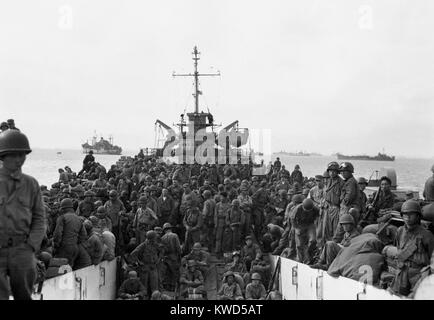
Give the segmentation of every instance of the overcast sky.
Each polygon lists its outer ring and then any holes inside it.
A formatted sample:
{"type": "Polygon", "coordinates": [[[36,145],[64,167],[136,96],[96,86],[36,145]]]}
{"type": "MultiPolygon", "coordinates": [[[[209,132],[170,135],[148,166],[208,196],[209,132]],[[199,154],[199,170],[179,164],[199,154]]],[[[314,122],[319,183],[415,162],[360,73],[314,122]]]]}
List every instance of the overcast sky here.
{"type": "Polygon", "coordinates": [[[434,2],[429,0],[401,0],[351,1],[347,0],[251,1],[208,0],[182,1],[83,0],[55,1],[14,0],[0,3],[0,119],[14,118],[18,127],[27,134],[33,147],[77,148],[96,131],[106,137],[112,133],[117,144],[130,150],[154,145],[154,123],[157,118],[172,125],[185,110],[193,111],[192,79],[172,78],[172,72],[192,72],[191,51],[196,44],[202,53],[199,68],[202,72],[221,71],[221,78],[209,78],[201,80],[201,108],[213,112],[215,121],[224,125],[238,119],[242,127],[272,130],[272,150],[302,150],[327,154],[334,152],[375,154],[384,147],[387,153],[412,157],[434,157],[434,2]]]}

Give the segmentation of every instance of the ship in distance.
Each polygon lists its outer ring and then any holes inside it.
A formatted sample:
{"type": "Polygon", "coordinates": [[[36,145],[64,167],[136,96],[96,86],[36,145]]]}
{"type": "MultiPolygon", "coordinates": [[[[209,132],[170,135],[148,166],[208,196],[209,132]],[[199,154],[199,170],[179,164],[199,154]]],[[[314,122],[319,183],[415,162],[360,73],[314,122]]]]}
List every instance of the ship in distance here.
{"type": "Polygon", "coordinates": [[[379,153],[375,156],[363,155],[344,155],[340,153],[336,154],[338,160],[365,160],[384,161],[395,161],[395,156],[390,156],[385,153],[383,153],[377,152],[379,153]]]}
{"type": "Polygon", "coordinates": [[[276,153],[281,155],[296,156],[322,156],[321,154],[317,153],[310,153],[302,151],[294,152],[281,151],[276,153]]]}
{"type": "Polygon", "coordinates": [[[92,138],[92,143],[90,144],[89,145],[88,140],[86,143],[82,144],[82,149],[83,153],[87,153],[92,150],[95,154],[119,155],[121,155],[122,151],[122,148],[118,146],[113,144],[113,137],[111,136],[110,135],[109,140],[106,140],[102,137],[100,137],[99,141],[97,141],[97,137],[95,134],[92,138]]]}

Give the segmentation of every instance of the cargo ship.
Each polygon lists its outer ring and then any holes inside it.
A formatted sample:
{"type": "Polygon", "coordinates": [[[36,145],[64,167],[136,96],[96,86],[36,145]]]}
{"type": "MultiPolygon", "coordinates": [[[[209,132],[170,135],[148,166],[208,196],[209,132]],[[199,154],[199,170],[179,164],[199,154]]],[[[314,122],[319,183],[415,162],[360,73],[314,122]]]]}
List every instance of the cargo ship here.
{"type": "Polygon", "coordinates": [[[122,148],[113,144],[113,137],[111,136],[110,135],[109,140],[106,140],[102,137],[101,136],[98,142],[96,134],[92,137],[92,141],[90,145],[87,140],[86,143],[82,144],[82,152],[86,154],[91,150],[96,154],[117,155],[121,155],[122,152],[122,148]]]}
{"type": "Polygon", "coordinates": [[[395,161],[395,156],[390,156],[384,153],[379,152],[376,156],[362,155],[352,155],[354,156],[344,155],[338,152],[336,155],[338,160],[363,160],[382,161],[395,161]]]}

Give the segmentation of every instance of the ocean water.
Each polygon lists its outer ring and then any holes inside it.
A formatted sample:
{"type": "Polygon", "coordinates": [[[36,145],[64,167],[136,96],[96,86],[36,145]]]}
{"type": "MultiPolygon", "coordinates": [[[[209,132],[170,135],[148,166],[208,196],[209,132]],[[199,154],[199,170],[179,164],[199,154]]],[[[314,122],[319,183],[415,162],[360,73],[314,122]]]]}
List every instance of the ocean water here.
{"type": "MultiPolygon", "coordinates": [[[[362,176],[368,179],[371,175],[375,178],[375,170],[379,170],[383,167],[390,167],[395,169],[397,176],[397,183],[399,187],[408,188],[421,192],[427,178],[432,175],[430,168],[434,163],[434,159],[421,159],[399,158],[392,162],[376,161],[356,160],[352,161],[355,168],[354,176],[358,177],[362,176]]],[[[42,184],[49,186],[58,181],[58,169],[68,166],[77,173],[82,167],[82,161],[85,155],[79,150],[61,150],[35,149],[28,157],[23,169],[24,172],[33,176],[42,184]],[[56,154],[59,150],[63,154],[56,154]]],[[[328,163],[332,161],[337,161],[336,158],[328,156],[292,156],[278,155],[274,154],[270,159],[274,161],[277,155],[289,171],[293,170],[295,165],[299,164],[304,175],[310,177],[320,174],[324,172],[328,163]]],[[[96,160],[106,167],[107,169],[118,160],[120,156],[114,155],[95,155],[96,160]]],[[[132,156],[139,151],[124,151],[123,155],[128,156],[132,156]]]]}

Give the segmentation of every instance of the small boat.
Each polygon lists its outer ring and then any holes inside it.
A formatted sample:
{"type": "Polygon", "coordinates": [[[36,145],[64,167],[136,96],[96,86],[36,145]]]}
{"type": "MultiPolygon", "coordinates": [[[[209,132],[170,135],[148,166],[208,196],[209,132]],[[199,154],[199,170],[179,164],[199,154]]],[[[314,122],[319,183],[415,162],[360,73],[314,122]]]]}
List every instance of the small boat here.
{"type": "Polygon", "coordinates": [[[58,151],[60,152],[57,152],[58,155],[62,154],[62,152],[58,151]]]}

